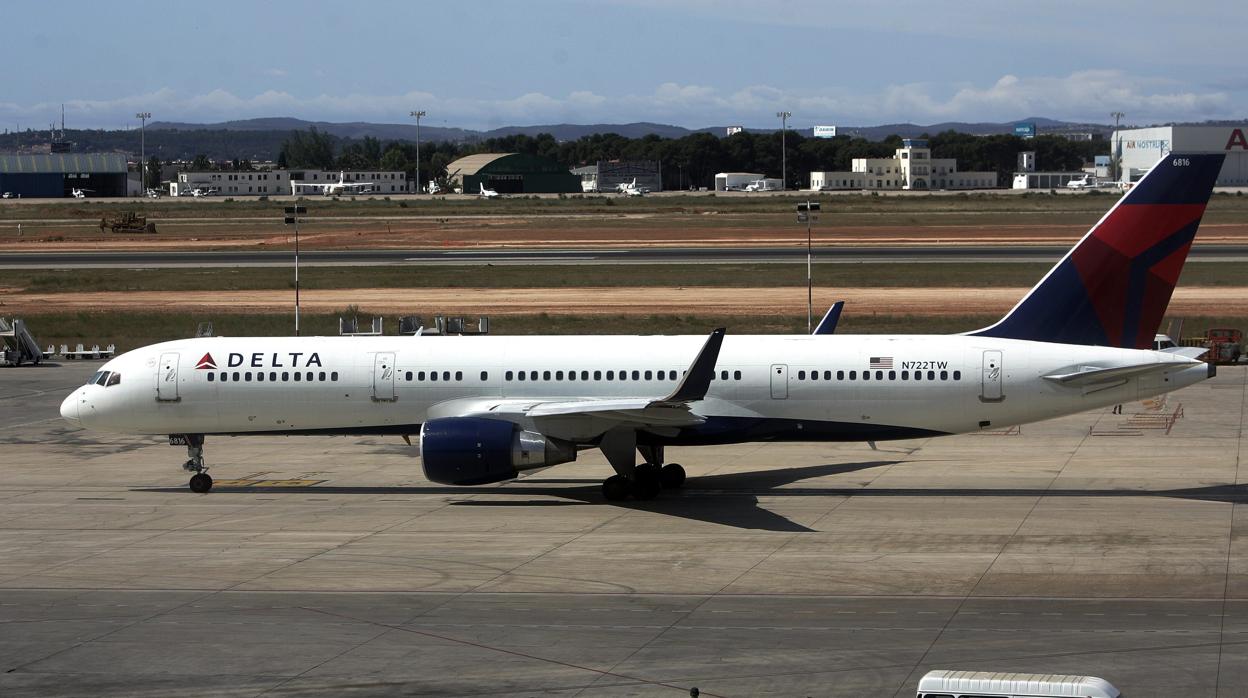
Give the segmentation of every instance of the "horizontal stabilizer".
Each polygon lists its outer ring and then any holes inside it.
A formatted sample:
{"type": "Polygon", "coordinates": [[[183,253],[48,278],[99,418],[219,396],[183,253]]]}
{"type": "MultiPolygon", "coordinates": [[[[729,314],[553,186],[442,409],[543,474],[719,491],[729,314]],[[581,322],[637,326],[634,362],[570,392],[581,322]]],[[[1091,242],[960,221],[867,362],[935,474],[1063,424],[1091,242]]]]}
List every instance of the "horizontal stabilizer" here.
{"type": "Polygon", "coordinates": [[[1071,367],[1067,372],[1043,376],[1045,379],[1064,386],[1081,387],[1116,381],[1151,373],[1158,373],[1174,370],[1182,370],[1190,365],[1182,362],[1151,362],[1149,363],[1111,367],[1085,366],[1071,367]]]}

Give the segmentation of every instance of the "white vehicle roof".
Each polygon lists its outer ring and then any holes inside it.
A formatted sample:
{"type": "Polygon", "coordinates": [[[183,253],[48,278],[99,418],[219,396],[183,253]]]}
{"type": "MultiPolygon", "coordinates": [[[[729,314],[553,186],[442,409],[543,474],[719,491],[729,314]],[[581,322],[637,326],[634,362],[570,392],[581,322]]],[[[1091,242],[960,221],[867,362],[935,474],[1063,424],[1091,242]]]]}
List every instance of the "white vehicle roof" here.
{"type": "Polygon", "coordinates": [[[925,675],[919,682],[918,690],[920,694],[943,693],[955,696],[973,694],[979,696],[1049,697],[1074,698],[1119,698],[1120,692],[1110,683],[1100,677],[1050,674],[1033,674],[934,670],[925,675]]]}

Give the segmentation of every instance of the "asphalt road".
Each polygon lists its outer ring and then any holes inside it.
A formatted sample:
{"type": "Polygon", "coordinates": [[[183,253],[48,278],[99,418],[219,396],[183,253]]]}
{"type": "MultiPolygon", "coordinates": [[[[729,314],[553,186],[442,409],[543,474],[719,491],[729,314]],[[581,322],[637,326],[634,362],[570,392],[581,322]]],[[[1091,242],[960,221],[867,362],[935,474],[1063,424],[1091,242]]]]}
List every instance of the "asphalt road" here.
{"type": "MultiPolygon", "coordinates": [[[[300,264],[310,266],[359,266],[436,264],[455,265],[490,264],[641,264],[752,263],[793,263],[805,260],[806,250],[803,246],[763,247],[654,247],[603,249],[410,250],[316,250],[300,252],[300,264]]],[[[0,268],[238,267],[287,266],[293,257],[290,251],[248,250],[244,251],[133,251],[0,253],[0,268]]],[[[815,260],[819,263],[891,262],[896,263],[1033,261],[1054,263],[1069,249],[1064,246],[935,245],[931,246],[843,246],[815,248],[815,260]]],[[[1248,261],[1248,247],[1237,245],[1205,245],[1193,247],[1191,261],[1248,261]]]]}

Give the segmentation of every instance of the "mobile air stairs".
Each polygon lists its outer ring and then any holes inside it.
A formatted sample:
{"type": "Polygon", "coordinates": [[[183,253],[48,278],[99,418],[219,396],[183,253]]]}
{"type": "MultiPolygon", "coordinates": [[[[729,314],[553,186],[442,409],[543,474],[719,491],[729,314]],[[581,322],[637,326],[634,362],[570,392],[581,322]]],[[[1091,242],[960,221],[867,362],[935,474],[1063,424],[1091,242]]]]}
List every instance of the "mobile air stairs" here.
{"type": "Polygon", "coordinates": [[[0,318],[0,337],[4,339],[3,358],[3,364],[20,365],[25,362],[38,364],[44,359],[44,353],[38,343],[30,333],[22,320],[14,318],[11,322],[4,318],[0,318]]]}

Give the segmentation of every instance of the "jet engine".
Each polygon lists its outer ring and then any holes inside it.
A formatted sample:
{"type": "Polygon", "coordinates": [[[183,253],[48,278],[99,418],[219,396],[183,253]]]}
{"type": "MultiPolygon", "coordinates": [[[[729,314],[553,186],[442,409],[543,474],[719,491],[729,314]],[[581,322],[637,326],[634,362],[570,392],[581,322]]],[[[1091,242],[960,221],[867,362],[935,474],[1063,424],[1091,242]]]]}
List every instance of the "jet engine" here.
{"type": "Polygon", "coordinates": [[[514,478],[522,470],[554,465],[576,460],[576,449],[574,444],[524,429],[509,421],[471,417],[452,417],[429,420],[422,425],[420,436],[420,449],[425,476],[433,482],[452,485],[473,485],[490,483],[514,478]]]}

